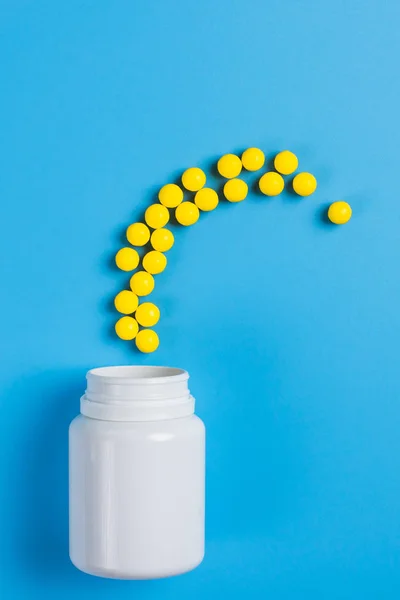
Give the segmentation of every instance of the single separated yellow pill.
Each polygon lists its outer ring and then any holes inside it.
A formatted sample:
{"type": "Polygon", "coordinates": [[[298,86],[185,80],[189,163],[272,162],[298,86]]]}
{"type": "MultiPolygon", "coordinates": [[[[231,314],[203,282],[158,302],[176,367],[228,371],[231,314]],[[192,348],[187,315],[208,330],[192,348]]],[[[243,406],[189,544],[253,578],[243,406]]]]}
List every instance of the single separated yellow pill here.
{"type": "Polygon", "coordinates": [[[257,148],[252,147],[244,151],[241,158],[242,159],[242,163],[245,169],[249,171],[256,171],[263,167],[265,160],[265,155],[263,151],[257,148]]]}
{"type": "Polygon", "coordinates": [[[283,191],[284,187],[284,181],[282,176],[278,173],[271,171],[266,173],[260,178],[259,183],[259,187],[262,193],[268,196],[274,196],[278,195],[283,191]]]}
{"type": "Polygon", "coordinates": [[[219,159],[217,165],[217,169],[220,175],[224,177],[229,179],[237,177],[240,173],[242,169],[242,162],[239,157],[233,154],[226,154],[219,159]]]}
{"type": "Polygon", "coordinates": [[[200,215],[198,207],[193,202],[184,201],[176,208],[175,213],[176,220],[182,225],[186,226],[190,226],[198,221],[200,215]]]}
{"type": "Polygon", "coordinates": [[[154,229],[163,228],[168,222],[170,217],[168,209],[164,206],[160,204],[154,204],[149,206],[146,210],[145,215],[145,220],[148,225],[154,229]]]}
{"type": "Polygon", "coordinates": [[[139,262],[139,254],[134,248],[124,247],[117,252],[115,259],[116,264],[118,268],[124,271],[132,271],[138,266],[139,262]]]}
{"type": "Polygon", "coordinates": [[[307,172],[302,172],[295,176],[293,180],[293,188],[296,193],[301,196],[308,196],[312,194],[316,190],[317,186],[317,181],[315,177],[311,174],[307,172]]]}
{"type": "Polygon", "coordinates": [[[139,305],[136,311],[135,317],[139,324],[146,327],[150,327],[155,325],[159,321],[160,315],[160,311],[158,307],[153,303],[149,302],[144,303],[139,305]]]}
{"type": "Polygon", "coordinates": [[[131,291],[123,290],[117,294],[114,300],[114,304],[117,311],[123,314],[128,315],[134,313],[138,306],[139,300],[137,295],[131,291]]]}
{"type": "Polygon", "coordinates": [[[154,231],[151,236],[151,243],[154,249],[163,252],[170,250],[174,243],[174,237],[173,233],[169,230],[164,228],[161,228],[154,231]]]}
{"type": "Polygon", "coordinates": [[[348,222],[351,218],[352,214],[352,209],[350,205],[346,202],[342,201],[336,201],[329,206],[328,213],[328,217],[331,222],[338,225],[344,224],[348,222]]]}
{"type": "Polygon", "coordinates": [[[143,258],[142,264],[144,269],[149,273],[153,275],[161,273],[166,267],[167,263],[167,259],[163,253],[154,250],[147,253],[143,258]]]}
{"type": "Polygon", "coordinates": [[[174,208],[180,204],[183,200],[184,195],[182,189],[178,185],[174,184],[165,184],[160,190],[158,196],[159,200],[161,204],[168,208],[174,208]]]}
{"type": "Polygon", "coordinates": [[[150,329],[143,329],[137,334],[135,342],[138,350],[144,353],[151,353],[158,349],[159,343],[159,338],[156,332],[150,329]]]}
{"type": "Polygon", "coordinates": [[[206,180],[206,176],[204,172],[199,168],[193,167],[186,170],[185,171],[182,176],[182,183],[185,188],[190,191],[197,191],[205,186],[206,180]]]}
{"type": "Polygon", "coordinates": [[[133,292],[138,296],[147,296],[153,291],[155,284],[154,278],[151,274],[146,271],[138,271],[131,277],[130,282],[130,286],[133,292]]]}
{"type": "Polygon", "coordinates": [[[224,194],[227,200],[231,202],[239,202],[245,199],[248,193],[248,186],[243,180],[234,178],[226,182],[223,189],[224,194]]]}
{"type": "Polygon", "coordinates": [[[274,166],[276,170],[280,173],[284,175],[288,175],[293,173],[297,169],[298,165],[298,160],[297,156],[293,153],[287,150],[278,153],[275,157],[274,162],[274,166]]]}
{"type": "Polygon", "coordinates": [[[128,316],[123,316],[125,317],[120,318],[115,325],[115,330],[118,337],[124,340],[133,340],[136,336],[138,332],[139,326],[136,320],[132,317],[128,316]]]}
{"type": "Polygon", "coordinates": [[[128,242],[134,246],[144,246],[149,241],[150,237],[150,231],[148,227],[143,223],[134,223],[129,226],[126,231],[126,235],[128,242]]]}
{"type": "Polygon", "coordinates": [[[203,188],[198,191],[195,195],[194,201],[197,207],[203,211],[209,211],[213,210],[218,206],[219,200],[218,195],[216,191],[210,188],[203,188]]]}

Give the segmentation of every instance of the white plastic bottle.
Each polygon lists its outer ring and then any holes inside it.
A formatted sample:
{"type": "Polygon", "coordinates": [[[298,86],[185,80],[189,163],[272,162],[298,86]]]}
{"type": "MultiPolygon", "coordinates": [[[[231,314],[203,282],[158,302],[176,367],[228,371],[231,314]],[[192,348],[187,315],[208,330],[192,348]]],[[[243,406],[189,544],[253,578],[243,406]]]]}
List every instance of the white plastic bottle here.
{"type": "Polygon", "coordinates": [[[194,568],[202,561],[204,554],[205,429],[203,423],[194,413],[194,401],[188,389],[188,373],[182,370],[160,367],[137,367],[127,366],[94,369],[87,374],[87,390],[81,401],[81,413],[70,425],[70,558],[75,566],[86,573],[104,577],[124,579],[151,579],[181,574],[194,568]]]}

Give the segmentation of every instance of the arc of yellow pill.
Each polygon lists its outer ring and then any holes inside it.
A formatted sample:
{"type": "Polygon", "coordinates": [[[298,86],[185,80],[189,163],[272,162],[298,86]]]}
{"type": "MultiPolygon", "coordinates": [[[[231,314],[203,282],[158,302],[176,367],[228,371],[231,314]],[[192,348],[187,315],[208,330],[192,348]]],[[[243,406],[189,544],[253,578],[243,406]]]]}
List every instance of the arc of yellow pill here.
{"type": "MultiPolygon", "coordinates": [[[[158,348],[159,340],[157,333],[151,327],[157,324],[160,317],[160,309],[153,302],[139,302],[139,297],[150,295],[155,285],[154,277],[166,269],[167,261],[164,253],[174,245],[174,234],[164,226],[170,221],[170,210],[174,211],[177,222],[182,225],[189,226],[197,222],[200,216],[200,211],[206,212],[214,210],[220,201],[217,192],[209,187],[205,187],[207,178],[204,171],[196,167],[187,168],[182,177],[182,185],[184,189],[195,194],[193,202],[184,200],[184,192],[178,184],[166,184],[161,188],[158,196],[159,202],[148,207],[145,213],[145,223],[135,222],[128,227],[126,233],[127,241],[133,246],[140,247],[150,243],[153,248],[142,257],[142,269],[130,276],[130,290],[123,290],[116,296],[114,301],[116,310],[126,316],[119,318],[115,326],[116,334],[123,340],[134,340],[138,349],[145,353],[153,352],[158,348]]],[[[261,169],[265,162],[265,154],[261,149],[252,147],[244,151],[241,158],[233,154],[225,154],[218,160],[217,169],[219,174],[227,180],[223,189],[224,197],[231,202],[240,202],[246,198],[248,191],[248,184],[238,177],[243,168],[252,173],[261,169]]],[[[283,176],[294,173],[298,167],[298,157],[287,149],[276,154],[274,161],[275,171],[264,172],[259,181],[260,192],[268,196],[277,196],[283,191],[285,184],[283,176]]],[[[140,263],[140,258],[136,248],[124,247],[117,252],[115,259],[117,266],[124,271],[134,271],[140,263]]],[[[309,172],[300,172],[293,178],[293,189],[300,196],[312,195],[317,187],[317,179],[309,172]]],[[[343,201],[331,203],[327,216],[333,224],[346,224],[353,214],[350,205],[343,201]]]]}

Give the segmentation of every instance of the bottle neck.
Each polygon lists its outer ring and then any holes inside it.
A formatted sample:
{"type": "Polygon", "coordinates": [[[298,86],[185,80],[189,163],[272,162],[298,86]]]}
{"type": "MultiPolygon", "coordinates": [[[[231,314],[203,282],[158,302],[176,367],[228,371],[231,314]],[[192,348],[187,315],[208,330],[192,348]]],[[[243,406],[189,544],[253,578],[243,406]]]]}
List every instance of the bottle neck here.
{"type": "Polygon", "coordinates": [[[87,373],[87,386],[85,394],[81,399],[81,413],[87,417],[101,420],[120,421],[154,421],[180,418],[194,414],[194,399],[190,394],[188,383],[189,376],[187,372],[180,369],[165,367],[127,366],[116,366],[114,367],[104,367],[91,370],[87,373]]]}

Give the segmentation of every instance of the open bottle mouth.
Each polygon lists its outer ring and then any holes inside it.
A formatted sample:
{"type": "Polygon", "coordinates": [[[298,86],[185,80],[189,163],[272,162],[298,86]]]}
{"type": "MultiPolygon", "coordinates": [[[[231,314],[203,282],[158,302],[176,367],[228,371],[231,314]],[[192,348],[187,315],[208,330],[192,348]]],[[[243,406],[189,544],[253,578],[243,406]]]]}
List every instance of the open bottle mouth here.
{"type": "Polygon", "coordinates": [[[81,399],[81,413],[88,417],[101,420],[122,421],[147,421],[171,419],[187,416],[194,413],[194,400],[190,393],[188,386],[189,375],[185,370],[176,368],[159,366],[113,366],[91,369],[87,374],[87,386],[85,395],[81,399]]]}
{"type": "Polygon", "coordinates": [[[131,366],[118,366],[102,367],[93,369],[88,372],[87,377],[93,377],[100,378],[104,380],[112,380],[115,384],[117,379],[120,384],[141,380],[143,381],[147,380],[150,385],[153,381],[159,384],[161,379],[169,380],[173,377],[176,381],[179,380],[184,381],[188,379],[188,374],[185,370],[171,367],[155,366],[131,366]]]}

